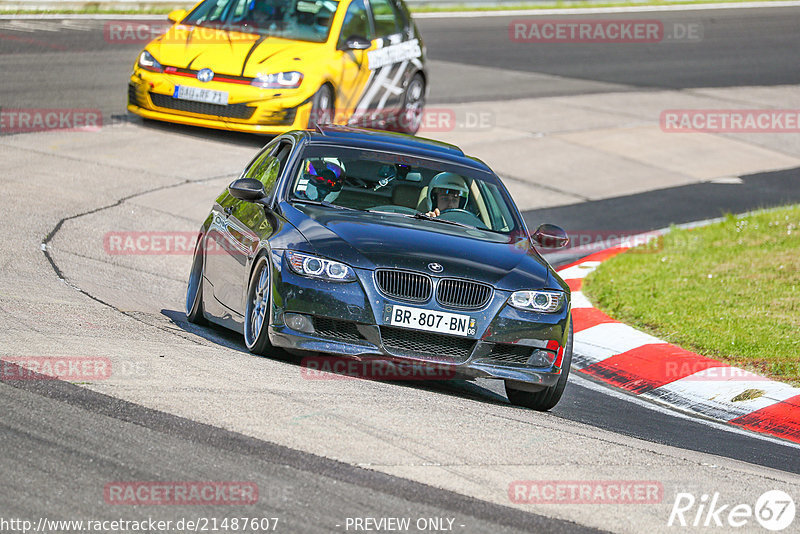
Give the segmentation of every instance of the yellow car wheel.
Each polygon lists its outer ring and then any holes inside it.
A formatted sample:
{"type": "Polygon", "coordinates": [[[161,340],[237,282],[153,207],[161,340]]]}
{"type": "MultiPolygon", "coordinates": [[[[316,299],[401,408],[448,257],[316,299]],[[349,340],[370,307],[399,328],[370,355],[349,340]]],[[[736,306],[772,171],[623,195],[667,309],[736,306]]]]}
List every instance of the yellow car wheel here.
{"type": "Polygon", "coordinates": [[[419,129],[422,119],[425,102],[425,82],[423,76],[417,72],[409,83],[405,93],[403,106],[399,114],[397,123],[401,132],[409,134],[415,134],[419,129]]]}
{"type": "Polygon", "coordinates": [[[334,103],[333,92],[330,86],[326,84],[319,89],[312,99],[312,107],[309,119],[308,128],[313,129],[319,124],[328,124],[333,122],[334,110],[334,103]]]}

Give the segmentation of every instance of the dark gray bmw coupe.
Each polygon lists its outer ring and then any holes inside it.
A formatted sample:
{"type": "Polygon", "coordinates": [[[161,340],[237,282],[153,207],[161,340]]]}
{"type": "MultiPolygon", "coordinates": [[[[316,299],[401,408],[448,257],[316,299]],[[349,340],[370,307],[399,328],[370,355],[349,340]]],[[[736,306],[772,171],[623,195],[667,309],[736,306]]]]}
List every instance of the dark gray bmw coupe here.
{"type": "Polygon", "coordinates": [[[453,146],[411,136],[344,127],[321,126],[315,131],[292,131],[271,141],[217,199],[201,228],[188,284],[186,303],[188,320],[200,324],[208,320],[243,333],[248,350],[266,355],[271,346],[330,354],[358,359],[444,368],[461,378],[495,378],[504,380],[508,397],[515,404],[545,411],[557,405],[566,384],[573,352],[569,288],[533,247],[565,247],[568,238],[562,229],[546,224],[530,235],[519,212],[499,178],[485,164],[453,146]]]}

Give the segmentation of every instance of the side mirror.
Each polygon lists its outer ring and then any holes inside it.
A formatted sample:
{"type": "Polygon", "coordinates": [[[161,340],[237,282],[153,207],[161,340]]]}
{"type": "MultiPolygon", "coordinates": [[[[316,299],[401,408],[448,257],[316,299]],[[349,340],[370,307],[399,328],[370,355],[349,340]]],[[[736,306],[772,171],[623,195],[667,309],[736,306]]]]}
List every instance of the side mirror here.
{"type": "Polygon", "coordinates": [[[186,16],[187,12],[185,9],[178,9],[170,12],[167,17],[170,22],[176,23],[180,22],[186,16]]]}
{"type": "Polygon", "coordinates": [[[531,236],[534,244],[544,248],[564,248],[569,242],[569,238],[566,232],[561,228],[555,225],[549,224],[541,224],[531,236]]]}
{"type": "Polygon", "coordinates": [[[234,181],[229,185],[228,190],[229,192],[234,198],[245,201],[256,201],[266,197],[266,194],[262,183],[258,180],[251,178],[242,178],[234,181]]]}
{"type": "Polygon", "coordinates": [[[365,50],[371,47],[372,45],[371,41],[361,36],[353,35],[348,38],[345,42],[345,50],[365,50]]]}

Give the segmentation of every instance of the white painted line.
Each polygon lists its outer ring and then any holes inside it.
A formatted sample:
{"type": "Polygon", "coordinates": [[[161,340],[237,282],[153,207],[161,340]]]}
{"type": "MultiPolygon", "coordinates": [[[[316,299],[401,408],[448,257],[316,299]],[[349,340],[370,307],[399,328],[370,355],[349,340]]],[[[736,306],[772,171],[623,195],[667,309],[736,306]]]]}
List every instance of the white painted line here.
{"type": "Polygon", "coordinates": [[[558,271],[559,276],[564,280],[577,279],[583,279],[600,265],[601,262],[597,261],[587,261],[560,271],[558,271]]]}
{"type": "Polygon", "coordinates": [[[609,14],[622,13],[694,11],[703,10],[738,9],[768,8],[779,7],[800,7],[800,1],[776,1],[774,2],[752,2],[709,4],[664,5],[642,6],[583,8],[524,9],[516,10],[446,12],[414,13],[413,17],[417,19],[502,17],[523,16],[527,17],[561,15],[609,14]]]}
{"type": "Polygon", "coordinates": [[[777,438],[764,434],[748,431],[741,428],[724,423],[709,420],[692,413],[686,413],[670,405],[666,405],[658,399],[649,399],[623,392],[593,381],[576,374],[571,373],[568,378],[569,382],[581,387],[618,399],[624,400],[633,404],[670,416],[695,422],[707,426],[716,430],[745,436],[769,442],[773,444],[800,449],[800,444],[777,438]]]}
{"type": "Polygon", "coordinates": [[[30,21],[14,20],[9,23],[13,27],[10,29],[18,28],[24,31],[29,31],[33,32],[40,31],[57,32],[61,30],[60,25],[49,21],[30,21]]]}
{"type": "Polygon", "coordinates": [[[748,380],[746,376],[739,378],[735,376],[725,380],[719,379],[720,368],[707,369],[642,394],[642,396],[657,399],[687,410],[693,411],[712,418],[727,421],[753,412],[800,394],[800,389],[787,384],[765,379],[752,375],[755,379],[748,380]],[[754,399],[733,401],[734,398],[749,390],[763,391],[764,394],[754,399]]]}
{"type": "Polygon", "coordinates": [[[100,22],[101,21],[73,19],[61,20],[61,26],[65,29],[80,31],[92,31],[101,29],[105,25],[100,22]]]}
{"type": "Polygon", "coordinates": [[[666,342],[622,323],[615,322],[600,324],[574,334],[574,342],[581,345],[585,351],[594,352],[601,354],[611,353],[611,355],[619,354],[649,344],[662,344],[666,342]]]}
{"type": "Polygon", "coordinates": [[[571,293],[571,305],[572,309],[593,308],[593,306],[591,303],[584,295],[581,291],[575,291],[571,293]]]}
{"type": "Polygon", "coordinates": [[[67,20],[71,19],[100,20],[156,20],[167,21],[167,14],[10,14],[8,15],[0,15],[0,20],[12,20],[16,19],[23,20],[67,20]]]}

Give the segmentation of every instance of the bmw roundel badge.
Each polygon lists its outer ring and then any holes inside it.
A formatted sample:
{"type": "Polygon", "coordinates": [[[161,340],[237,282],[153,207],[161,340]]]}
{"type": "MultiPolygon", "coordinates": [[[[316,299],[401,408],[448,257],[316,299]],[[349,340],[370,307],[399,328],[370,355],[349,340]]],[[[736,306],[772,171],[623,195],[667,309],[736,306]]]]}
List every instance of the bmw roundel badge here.
{"type": "Polygon", "coordinates": [[[443,267],[442,265],[438,263],[433,262],[428,264],[428,269],[435,273],[439,273],[443,271],[443,267]]]}

